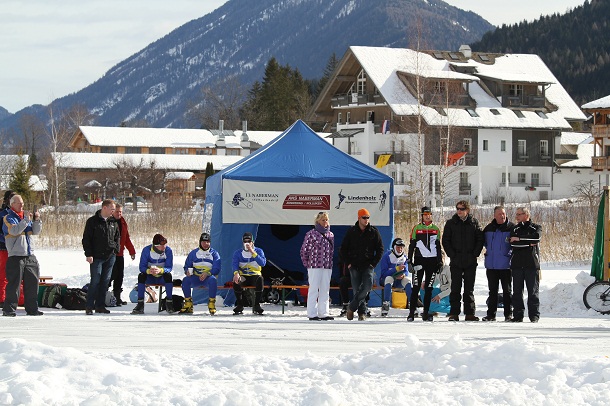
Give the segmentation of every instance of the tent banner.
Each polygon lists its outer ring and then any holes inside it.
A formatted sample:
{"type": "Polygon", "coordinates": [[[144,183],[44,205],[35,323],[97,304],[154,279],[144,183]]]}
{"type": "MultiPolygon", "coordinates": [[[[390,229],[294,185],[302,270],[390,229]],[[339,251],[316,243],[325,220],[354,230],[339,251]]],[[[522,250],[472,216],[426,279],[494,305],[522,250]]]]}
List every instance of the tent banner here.
{"type": "Polygon", "coordinates": [[[313,224],[317,212],[328,211],[331,225],[353,225],[357,220],[357,211],[361,208],[365,208],[371,213],[371,225],[390,226],[390,183],[287,183],[258,182],[223,179],[222,192],[222,211],[223,223],[256,224],[313,224]]]}

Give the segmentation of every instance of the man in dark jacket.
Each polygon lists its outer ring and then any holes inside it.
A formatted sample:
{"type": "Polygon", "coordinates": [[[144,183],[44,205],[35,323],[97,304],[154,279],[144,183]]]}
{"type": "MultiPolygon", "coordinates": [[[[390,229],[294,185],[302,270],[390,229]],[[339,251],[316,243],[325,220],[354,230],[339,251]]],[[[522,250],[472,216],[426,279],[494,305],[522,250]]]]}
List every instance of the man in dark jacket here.
{"type": "Polygon", "coordinates": [[[86,221],[82,242],[86,260],[90,265],[90,281],[87,294],[86,315],[92,315],[94,308],[96,313],[111,313],[105,307],[105,300],[108,289],[111,273],[120,245],[120,234],[118,224],[112,215],[115,209],[115,203],[112,199],[107,199],[102,202],[102,208],[86,221]]]}
{"type": "Polygon", "coordinates": [[[371,291],[373,284],[374,274],[373,270],[379,262],[384,252],[383,243],[379,231],[369,223],[370,213],[363,208],[358,211],[358,220],[355,225],[348,230],[342,242],[340,250],[340,259],[349,269],[352,285],[353,293],[353,297],[347,308],[346,318],[352,321],[355,311],[358,311],[359,320],[366,320],[366,296],[371,291]]]}
{"type": "Polygon", "coordinates": [[[451,286],[450,301],[451,308],[448,321],[459,321],[462,285],[463,280],[464,292],[463,298],[465,321],[476,321],[480,320],[475,315],[476,305],[475,307],[474,288],[476,274],[477,260],[482,250],[484,241],[483,234],[479,222],[470,213],[470,204],[463,200],[456,203],[456,214],[446,222],[442,237],[442,244],[446,254],[450,259],[450,269],[452,282],[451,286]]]}
{"type": "Polygon", "coordinates": [[[511,231],[510,238],[510,243],[512,248],[511,265],[514,292],[513,297],[514,315],[510,322],[522,322],[524,315],[523,289],[525,283],[528,293],[528,315],[532,323],[537,323],[540,317],[539,304],[539,277],[540,273],[539,250],[539,245],[541,234],[541,226],[531,222],[529,209],[522,207],[518,207],[516,211],[516,217],[518,222],[511,231]]]}
{"type": "Polygon", "coordinates": [[[503,301],[505,321],[511,320],[511,293],[512,287],[510,265],[510,253],[511,247],[509,241],[511,231],[514,224],[508,220],[503,206],[496,206],[494,209],[494,218],[484,229],[485,264],[489,290],[488,307],[487,314],[482,321],[495,321],[498,303],[498,291],[499,285],[501,282],[503,294],[503,301]]]}

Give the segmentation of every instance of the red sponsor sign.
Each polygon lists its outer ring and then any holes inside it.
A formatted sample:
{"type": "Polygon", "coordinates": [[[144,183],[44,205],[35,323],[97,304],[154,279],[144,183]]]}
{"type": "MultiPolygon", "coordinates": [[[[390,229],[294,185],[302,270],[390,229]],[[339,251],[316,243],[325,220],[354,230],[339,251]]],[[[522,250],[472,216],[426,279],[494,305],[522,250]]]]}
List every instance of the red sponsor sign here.
{"type": "Polygon", "coordinates": [[[323,211],[330,210],[330,195],[316,195],[294,194],[290,194],[286,196],[282,205],[282,209],[316,210],[323,211]]]}

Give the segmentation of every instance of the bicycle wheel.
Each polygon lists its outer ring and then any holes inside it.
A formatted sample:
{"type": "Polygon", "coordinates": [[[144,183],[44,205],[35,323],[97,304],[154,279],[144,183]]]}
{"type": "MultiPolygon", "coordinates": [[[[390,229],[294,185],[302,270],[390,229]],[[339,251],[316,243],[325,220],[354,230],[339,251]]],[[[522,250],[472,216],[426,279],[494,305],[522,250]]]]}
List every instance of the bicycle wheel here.
{"type": "Polygon", "coordinates": [[[583,296],[584,305],[589,309],[590,308],[602,314],[610,314],[610,282],[606,281],[599,281],[592,284],[585,289],[583,296]]]}

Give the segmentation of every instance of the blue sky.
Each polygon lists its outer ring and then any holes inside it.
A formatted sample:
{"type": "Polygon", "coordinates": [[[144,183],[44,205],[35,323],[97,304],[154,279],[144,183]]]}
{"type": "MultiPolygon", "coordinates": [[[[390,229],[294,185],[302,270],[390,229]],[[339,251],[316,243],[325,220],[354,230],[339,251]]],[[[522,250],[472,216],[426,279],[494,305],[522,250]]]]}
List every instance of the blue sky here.
{"type": "MultiPolygon", "coordinates": [[[[113,66],[184,23],[202,16],[221,6],[227,0],[128,0],[63,0],[59,1],[39,0],[1,0],[0,8],[0,105],[13,113],[32,104],[47,104],[52,100],[77,91],[94,82],[113,66]]],[[[583,4],[585,0],[445,0],[450,4],[466,10],[471,10],[496,25],[536,19],[542,14],[563,13],[568,9],[583,4]]]]}

